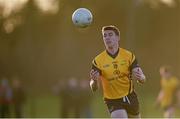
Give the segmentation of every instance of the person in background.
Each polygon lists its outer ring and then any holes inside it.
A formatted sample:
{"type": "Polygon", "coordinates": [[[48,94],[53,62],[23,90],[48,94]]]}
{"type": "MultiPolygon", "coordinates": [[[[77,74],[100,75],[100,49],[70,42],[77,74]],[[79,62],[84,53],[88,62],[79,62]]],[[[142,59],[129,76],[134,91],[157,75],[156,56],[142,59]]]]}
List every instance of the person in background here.
{"type": "Polygon", "coordinates": [[[0,84],[0,118],[9,118],[11,116],[10,113],[10,107],[12,103],[12,90],[9,84],[9,82],[7,78],[5,77],[0,80],[1,81],[0,84]]]}
{"type": "Polygon", "coordinates": [[[160,67],[160,77],[161,75],[160,85],[161,89],[159,93],[156,101],[156,105],[160,105],[160,106],[164,111],[163,117],[164,116],[166,118],[172,118],[174,115],[177,96],[177,93],[179,85],[179,80],[173,75],[172,70],[170,66],[164,66],[160,67]]]}
{"type": "Polygon", "coordinates": [[[60,96],[60,112],[61,110],[60,115],[60,117],[63,118],[73,117],[74,118],[79,118],[80,116],[80,112],[81,108],[80,110],[81,105],[80,100],[81,96],[80,98],[80,91],[79,82],[77,78],[73,77],[70,78],[65,80],[60,80],[58,86],[57,84],[54,88],[54,92],[58,95],[60,96]]]}
{"type": "Polygon", "coordinates": [[[12,82],[12,87],[13,95],[12,99],[14,106],[15,117],[18,118],[22,118],[23,116],[23,106],[25,102],[26,99],[25,92],[24,88],[21,82],[18,78],[19,77],[13,77],[12,82]]]}
{"type": "Polygon", "coordinates": [[[89,88],[89,84],[88,80],[84,79],[80,80],[80,93],[79,91],[80,96],[80,100],[81,104],[80,102],[81,116],[80,114],[81,118],[92,118],[92,111],[91,107],[92,103],[92,97],[91,90],[89,88]]]}

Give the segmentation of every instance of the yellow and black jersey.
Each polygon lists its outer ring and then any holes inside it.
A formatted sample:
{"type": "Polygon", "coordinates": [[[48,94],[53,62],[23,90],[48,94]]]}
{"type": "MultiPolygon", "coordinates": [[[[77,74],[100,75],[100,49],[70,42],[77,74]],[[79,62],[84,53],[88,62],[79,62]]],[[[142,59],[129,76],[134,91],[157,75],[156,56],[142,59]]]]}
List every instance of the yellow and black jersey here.
{"type": "Polygon", "coordinates": [[[103,90],[104,98],[111,99],[115,99],[123,97],[127,95],[133,91],[133,86],[131,78],[131,72],[133,68],[138,67],[138,64],[134,54],[129,51],[122,48],[119,48],[117,53],[114,55],[112,55],[105,50],[97,56],[95,58],[93,61],[93,65],[92,68],[96,70],[101,74],[101,78],[103,90]]]}
{"type": "Polygon", "coordinates": [[[172,77],[168,79],[166,79],[162,78],[161,81],[161,85],[163,93],[163,97],[161,101],[161,106],[164,108],[169,106],[173,104],[175,100],[175,94],[177,89],[179,85],[179,81],[176,77],[172,77]]]}

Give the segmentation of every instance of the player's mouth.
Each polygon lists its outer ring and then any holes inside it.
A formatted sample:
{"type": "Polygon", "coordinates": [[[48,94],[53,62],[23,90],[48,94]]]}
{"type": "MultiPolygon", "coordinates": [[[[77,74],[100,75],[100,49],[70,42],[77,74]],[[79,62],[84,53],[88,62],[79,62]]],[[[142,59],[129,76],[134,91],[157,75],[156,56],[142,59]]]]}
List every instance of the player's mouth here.
{"type": "Polygon", "coordinates": [[[107,46],[109,47],[107,48],[112,50],[113,48],[113,46],[107,46]]]}
{"type": "Polygon", "coordinates": [[[110,41],[106,41],[106,44],[111,45],[113,43],[110,41]]]}

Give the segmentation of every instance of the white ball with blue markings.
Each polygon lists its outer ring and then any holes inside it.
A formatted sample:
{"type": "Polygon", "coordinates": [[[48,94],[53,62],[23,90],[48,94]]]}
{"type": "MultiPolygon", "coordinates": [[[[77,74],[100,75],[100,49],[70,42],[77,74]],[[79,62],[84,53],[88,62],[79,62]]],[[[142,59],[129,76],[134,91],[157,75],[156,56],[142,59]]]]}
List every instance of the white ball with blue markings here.
{"type": "Polygon", "coordinates": [[[91,11],[85,8],[78,8],[77,11],[76,9],[72,15],[72,20],[75,25],[79,27],[82,27],[83,28],[88,26],[92,23],[93,19],[93,17],[91,11]]]}

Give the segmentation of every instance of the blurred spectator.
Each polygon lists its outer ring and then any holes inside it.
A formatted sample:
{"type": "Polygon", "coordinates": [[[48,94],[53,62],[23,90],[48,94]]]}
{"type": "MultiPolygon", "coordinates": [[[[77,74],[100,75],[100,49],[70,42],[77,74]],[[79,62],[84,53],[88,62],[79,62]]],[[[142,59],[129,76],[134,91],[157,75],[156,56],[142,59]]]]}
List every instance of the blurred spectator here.
{"type": "Polygon", "coordinates": [[[54,89],[55,92],[60,96],[61,100],[61,107],[60,111],[61,109],[60,115],[61,113],[60,117],[62,118],[73,117],[77,118],[80,117],[80,105],[79,103],[80,97],[78,80],[75,78],[73,77],[68,80],[60,80],[59,84],[54,89]]]}
{"type": "MultiPolygon", "coordinates": [[[[66,100],[68,104],[67,105],[67,110],[69,115],[71,111],[72,112],[74,113],[74,117],[77,118],[81,117],[80,116],[80,100],[81,96],[80,98],[79,88],[79,84],[78,79],[74,78],[76,77],[72,77],[68,80],[67,91],[68,96],[67,94],[68,99],[67,97],[68,100],[66,100]]],[[[66,114],[67,116],[67,113],[66,114]]]]}
{"type": "Polygon", "coordinates": [[[176,99],[177,89],[179,85],[179,81],[174,75],[173,77],[172,71],[170,66],[162,66],[160,69],[161,83],[160,81],[161,89],[157,98],[157,99],[156,103],[161,105],[160,106],[163,108],[164,112],[164,117],[167,118],[172,118],[174,116],[175,108],[175,104],[177,100],[176,99]]]}
{"type": "Polygon", "coordinates": [[[15,117],[18,118],[22,118],[23,117],[22,114],[23,109],[23,105],[25,101],[25,92],[23,87],[19,79],[17,78],[19,77],[13,77],[12,83],[13,95],[13,101],[14,105],[15,117]]]}
{"type": "Polygon", "coordinates": [[[65,118],[68,117],[67,111],[68,113],[67,109],[68,110],[66,106],[67,104],[68,106],[68,101],[67,103],[69,96],[68,98],[67,85],[67,81],[65,80],[61,80],[63,79],[59,80],[58,84],[55,85],[53,91],[54,89],[54,93],[59,96],[60,96],[60,102],[61,100],[60,107],[60,112],[61,110],[60,115],[61,118],[65,118]]]}
{"type": "Polygon", "coordinates": [[[12,101],[12,90],[9,84],[8,79],[4,77],[4,78],[1,79],[0,88],[0,117],[2,118],[6,118],[10,117],[10,105],[12,101]]]}
{"type": "Polygon", "coordinates": [[[89,85],[89,80],[86,80],[84,79],[80,81],[80,100],[81,104],[80,102],[81,106],[81,117],[84,118],[92,118],[92,114],[91,105],[92,101],[92,97],[91,93],[92,95],[89,85]]]}

